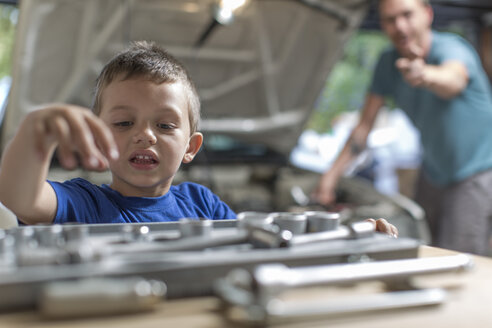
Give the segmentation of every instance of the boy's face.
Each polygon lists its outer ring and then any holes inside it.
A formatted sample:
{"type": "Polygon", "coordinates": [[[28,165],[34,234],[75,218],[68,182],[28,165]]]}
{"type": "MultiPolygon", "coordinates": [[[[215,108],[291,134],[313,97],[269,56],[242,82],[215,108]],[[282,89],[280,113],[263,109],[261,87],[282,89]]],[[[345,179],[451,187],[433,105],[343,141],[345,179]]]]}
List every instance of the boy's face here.
{"type": "Polygon", "coordinates": [[[198,151],[202,143],[202,135],[198,132],[190,136],[190,127],[188,113],[188,103],[185,92],[181,83],[167,83],[157,84],[144,78],[134,78],[122,81],[117,78],[103,90],[100,117],[110,128],[115,138],[120,155],[119,160],[109,162],[113,177],[111,187],[126,196],[156,197],[165,194],[169,189],[173,178],[182,162],[186,163],[191,161],[198,151]]]}

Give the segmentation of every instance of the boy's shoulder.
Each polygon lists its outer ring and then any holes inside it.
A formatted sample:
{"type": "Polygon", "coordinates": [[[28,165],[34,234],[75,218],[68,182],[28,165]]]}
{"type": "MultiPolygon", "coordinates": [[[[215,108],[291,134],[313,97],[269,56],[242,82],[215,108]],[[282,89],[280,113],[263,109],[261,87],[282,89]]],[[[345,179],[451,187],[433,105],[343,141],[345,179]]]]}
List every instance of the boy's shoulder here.
{"type": "Polygon", "coordinates": [[[101,197],[106,198],[113,198],[111,194],[110,189],[105,185],[100,186],[93,183],[85,179],[79,177],[68,180],[62,182],[58,181],[48,181],[54,190],[58,199],[63,198],[75,198],[80,197],[97,198],[101,200],[101,197]]]}
{"type": "Polygon", "coordinates": [[[171,192],[176,200],[184,202],[190,202],[198,206],[212,207],[216,204],[221,203],[220,198],[207,187],[203,185],[197,183],[191,182],[184,182],[179,184],[171,186],[170,192],[171,192]]]}
{"type": "Polygon", "coordinates": [[[219,196],[215,194],[206,186],[192,182],[184,182],[177,185],[173,185],[170,190],[173,194],[178,204],[180,204],[188,208],[193,208],[199,212],[197,217],[201,217],[213,219],[236,219],[236,213],[230,209],[228,205],[221,200],[219,196]]]}
{"type": "Polygon", "coordinates": [[[100,189],[100,187],[89,181],[85,179],[79,177],[71,179],[67,180],[66,180],[62,182],[53,180],[49,180],[47,181],[51,184],[58,184],[70,187],[78,188],[91,189],[95,188],[100,189]]]}
{"type": "Polygon", "coordinates": [[[210,189],[203,185],[197,183],[191,182],[183,182],[181,183],[176,185],[172,185],[170,191],[174,194],[188,194],[186,195],[195,194],[213,194],[213,193],[210,189]]]}

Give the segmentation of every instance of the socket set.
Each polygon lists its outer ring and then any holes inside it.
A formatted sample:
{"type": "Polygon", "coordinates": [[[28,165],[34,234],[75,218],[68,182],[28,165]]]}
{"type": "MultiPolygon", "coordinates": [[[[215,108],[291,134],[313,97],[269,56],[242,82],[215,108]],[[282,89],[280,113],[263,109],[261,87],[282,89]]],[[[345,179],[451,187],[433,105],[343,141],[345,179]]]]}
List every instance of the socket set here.
{"type": "MultiPolygon", "coordinates": [[[[407,238],[395,238],[376,232],[369,221],[342,225],[336,212],[274,213],[244,212],[239,214],[237,220],[213,220],[182,219],[177,222],[126,224],[25,226],[0,231],[0,311],[39,309],[43,314],[53,317],[116,313],[145,310],[164,299],[216,295],[232,306],[240,306],[264,304],[265,297],[251,294],[252,289],[258,292],[258,288],[244,287],[254,280],[260,269],[270,265],[278,266],[266,276],[272,277],[293,276],[293,272],[309,267],[333,267],[339,265],[360,265],[416,258],[420,242],[407,238]],[[248,305],[236,301],[236,294],[244,295],[245,290],[238,292],[238,288],[250,290],[248,305]]],[[[262,320],[273,315],[264,308],[263,315],[255,319],[262,320]]]]}

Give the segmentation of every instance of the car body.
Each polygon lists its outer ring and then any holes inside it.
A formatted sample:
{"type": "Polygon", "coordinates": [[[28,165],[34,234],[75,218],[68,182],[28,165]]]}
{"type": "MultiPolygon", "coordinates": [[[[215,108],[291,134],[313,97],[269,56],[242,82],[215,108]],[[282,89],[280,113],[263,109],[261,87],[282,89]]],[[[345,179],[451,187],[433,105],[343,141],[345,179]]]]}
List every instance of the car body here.
{"type": "MultiPolygon", "coordinates": [[[[342,55],[346,42],[359,27],[376,28],[377,15],[370,0],[349,0],[249,1],[228,21],[221,21],[218,15],[218,0],[141,0],[137,1],[105,0],[22,0],[19,5],[20,12],[15,45],[11,87],[1,135],[3,146],[12,137],[23,116],[43,103],[64,102],[90,107],[94,82],[104,63],[134,40],[151,40],[160,44],[185,64],[197,86],[202,102],[202,120],[200,128],[205,137],[205,144],[193,164],[184,166],[175,181],[191,180],[207,185],[236,211],[290,211],[319,205],[300,202],[295,192],[301,190],[301,196],[307,196],[316,184],[320,174],[293,167],[289,161],[290,152],[295,147],[330,72],[342,55]]],[[[428,240],[422,209],[402,195],[386,196],[378,192],[369,184],[348,177],[340,185],[341,202],[349,220],[358,220],[365,217],[385,217],[396,222],[403,234],[428,240]]],[[[68,172],[59,169],[55,164],[49,178],[60,180],[80,175],[96,183],[106,183],[110,177],[107,173],[93,173],[80,170],[68,172]]]]}

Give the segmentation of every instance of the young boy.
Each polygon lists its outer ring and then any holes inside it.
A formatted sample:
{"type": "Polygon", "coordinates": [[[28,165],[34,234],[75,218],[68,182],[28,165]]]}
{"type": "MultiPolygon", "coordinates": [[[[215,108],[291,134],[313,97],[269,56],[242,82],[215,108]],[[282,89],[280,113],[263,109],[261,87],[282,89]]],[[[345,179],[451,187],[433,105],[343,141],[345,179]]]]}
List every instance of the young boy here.
{"type": "Polygon", "coordinates": [[[232,210],[207,188],[193,183],[185,183],[175,186],[170,185],[180,165],[190,162],[201,147],[203,136],[197,130],[200,113],[200,102],[194,86],[184,67],[174,58],[153,43],[137,42],[132,47],[113,58],[104,68],[97,81],[93,113],[84,108],[63,104],[54,104],[28,114],[13,139],[4,153],[0,173],[0,201],[18,216],[19,221],[27,224],[76,222],[87,223],[108,223],[172,221],[185,217],[217,219],[233,219],[237,216],[232,210]],[[62,183],[46,181],[50,162],[56,147],[61,165],[68,169],[73,169],[79,164],[88,170],[104,170],[109,168],[112,174],[112,182],[108,185],[98,186],[79,178],[62,183]]]}
{"type": "MultiPolygon", "coordinates": [[[[146,42],[135,42],[129,49],[118,54],[104,67],[97,81],[92,112],[88,109],[66,104],[53,104],[28,114],[20,126],[17,133],[4,152],[0,172],[0,201],[16,215],[20,221],[27,224],[76,222],[85,223],[110,223],[175,221],[181,218],[233,219],[237,216],[232,210],[207,188],[193,183],[183,183],[177,186],[171,185],[180,163],[190,163],[202,145],[203,137],[197,130],[200,114],[200,101],[192,81],[182,64],[157,45],[146,42]],[[110,169],[113,181],[108,185],[98,186],[79,178],[61,183],[46,180],[50,163],[56,147],[58,152],[59,161],[64,168],[74,169],[78,164],[89,170],[101,170],[110,169]]],[[[373,221],[376,230],[396,235],[396,228],[383,219],[373,221]]]]}

